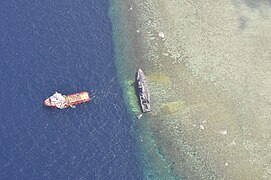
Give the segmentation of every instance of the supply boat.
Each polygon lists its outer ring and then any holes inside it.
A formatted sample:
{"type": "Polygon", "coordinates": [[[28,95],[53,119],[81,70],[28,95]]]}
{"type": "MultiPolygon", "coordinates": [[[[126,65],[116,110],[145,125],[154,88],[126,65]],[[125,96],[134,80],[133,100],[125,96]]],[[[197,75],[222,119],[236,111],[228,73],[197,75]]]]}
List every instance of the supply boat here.
{"type": "Polygon", "coordinates": [[[149,112],[151,110],[150,107],[150,97],[147,85],[145,78],[145,76],[142,70],[140,69],[139,68],[136,77],[137,93],[140,105],[143,113],[145,112],[149,112]]]}
{"type": "Polygon", "coordinates": [[[63,109],[69,107],[75,107],[75,105],[90,101],[89,93],[87,92],[81,92],[73,94],[67,95],[62,95],[61,93],[55,92],[55,93],[44,101],[44,105],[50,107],[54,108],[63,109]]]}

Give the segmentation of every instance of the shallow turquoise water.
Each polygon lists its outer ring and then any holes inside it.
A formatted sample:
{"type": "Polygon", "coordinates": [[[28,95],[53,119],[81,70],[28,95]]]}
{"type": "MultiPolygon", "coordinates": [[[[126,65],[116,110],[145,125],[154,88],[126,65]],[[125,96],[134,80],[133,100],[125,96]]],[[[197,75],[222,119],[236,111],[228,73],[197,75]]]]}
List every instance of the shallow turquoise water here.
{"type": "Polygon", "coordinates": [[[150,123],[150,118],[151,114],[144,114],[140,120],[136,119],[136,115],[140,113],[140,108],[137,101],[132,83],[134,82],[136,72],[138,68],[144,68],[145,61],[141,59],[138,59],[138,53],[140,53],[138,47],[140,44],[134,32],[136,31],[133,21],[132,22],[133,17],[126,13],[129,8],[129,2],[121,2],[117,0],[111,0],[111,9],[110,14],[112,22],[113,30],[113,36],[115,55],[115,61],[119,80],[121,85],[124,92],[124,99],[129,109],[130,115],[133,120],[133,125],[134,133],[136,137],[138,145],[140,149],[139,158],[143,167],[144,175],[144,179],[177,179],[172,175],[171,168],[171,163],[164,156],[157,145],[156,136],[152,128],[152,123],[150,123]]]}

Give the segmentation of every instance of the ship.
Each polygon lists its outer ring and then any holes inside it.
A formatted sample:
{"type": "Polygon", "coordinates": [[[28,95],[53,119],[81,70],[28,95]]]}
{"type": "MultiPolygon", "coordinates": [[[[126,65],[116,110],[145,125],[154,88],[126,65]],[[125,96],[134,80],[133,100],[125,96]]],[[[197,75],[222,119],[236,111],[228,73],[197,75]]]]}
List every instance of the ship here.
{"type": "Polygon", "coordinates": [[[90,101],[89,93],[87,92],[80,92],[68,95],[62,95],[61,93],[55,92],[55,93],[44,101],[44,105],[50,107],[55,108],[62,109],[70,107],[75,107],[75,105],[90,101]]]}
{"type": "Polygon", "coordinates": [[[151,108],[150,107],[150,97],[147,85],[147,81],[146,83],[144,72],[139,68],[136,75],[136,83],[137,93],[142,112],[144,113],[146,112],[150,112],[151,108]]]}

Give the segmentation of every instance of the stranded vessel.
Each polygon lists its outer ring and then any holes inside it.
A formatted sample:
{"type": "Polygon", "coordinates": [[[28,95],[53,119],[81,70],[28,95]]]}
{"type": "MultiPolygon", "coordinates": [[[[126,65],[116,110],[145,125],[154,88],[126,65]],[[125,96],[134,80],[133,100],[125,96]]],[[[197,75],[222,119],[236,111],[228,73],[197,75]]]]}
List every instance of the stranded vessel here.
{"type": "Polygon", "coordinates": [[[48,98],[44,101],[44,105],[50,107],[62,109],[69,107],[74,107],[74,105],[75,105],[90,101],[89,93],[87,92],[81,92],[73,94],[67,95],[62,95],[61,93],[55,92],[55,94],[54,94],[48,98]]]}
{"type": "Polygon", "coordinates": [[[137,93],[138,97],[142,112],[150,112],[150,97],[145,78],[145,76],[142,70],[140,69],[138,69],[136,76],[136,81],[137,93]]]}

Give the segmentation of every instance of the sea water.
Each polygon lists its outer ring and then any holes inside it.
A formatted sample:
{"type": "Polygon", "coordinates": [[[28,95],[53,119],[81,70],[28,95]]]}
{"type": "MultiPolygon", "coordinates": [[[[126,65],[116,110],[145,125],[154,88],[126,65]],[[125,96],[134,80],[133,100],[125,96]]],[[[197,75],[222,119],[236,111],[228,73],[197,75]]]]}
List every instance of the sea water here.
{"type": "MultiPolygon", "coordinates": [[[[150,113],[144,113],[140,119],[136,119],[141,112],[135,93],[133,82],[134,82],[136,73],[138,68],[142,68],[144,72],[148,73],[144,75],[148,75],[149,68],[148,59],[143,52],[142,48],[147,46],[140,47],[145,43],[142,42],[140,29],[137,25],[139,20],[137,16],[135,15],[137,11],[137,5],[135,5],[133,1],[127,0],[128,1],[111,0],[110,14],[113,24],[113,37],[116,55],[115,54],[117,72],[120,83],[124,91],[124,98],[134,122],[134,129],[140,152],[139,158],[142,163],[143,171],[143,178],[152,180],[161,179],[181,179],[172,173],[172,166],[173,162],[169,161],[164,155],[161,150],[158,143],[155,129],[152,125],[156,123],[157,116],[154,115],[157,114],[152,103],[156,101],[155,98],[151,98],[151,104],[152,110],[150,113]]],[[[148,83],[150,92],[155,92],[152,88],[149,80],[148,83]]],[[[148,52],[148,49],[144,50],[148,52]]],[[[148,76],[148,80],[150,76],[148,76]]]]}
{"type": "MultiPolygon", "coordinates": [[[[129,89],[129,80],[134,78],[131,72],[135,72],[140,67],[145,73],[151,95],[151,101],[152,113],[145,115],[136,122],[139,127],[141,137],[140,141],[145,151],[144,176],[162,179],[170,179],[162,177],[168,173],[187,179],[270,179],[270,114],[270,67],[269,63],[270,57],[270,4],[267,0],[254,3],[250,1],[229,1],[225,2],[203,1],[183,1],[131,0],[121,1],[115,0],[116,7],[114,12],[121,21],[113,27],[117,29],[114,39],[124,40],[117,46],[122,55],[117,58],[120,75],[124,89],[129,89]],[[148,163],[152,165],[153,169],[148,169],[148,163]],[[125,71],[128,66],[131,71],[125,71]],[[163,31],[164,37],[159,36],[163,31]],[[148,172],[152,172],[150,176],[148,172]]],[[[127,92],[127,101],[136,115],[136,108],[133,106],[134,102],[127,92]]]]}
{"type": "Polygon", "coordinates": [[[131,132],[133,125],[130,114],[125,105],[123,98],[123,93],[118,81],[114,61],[114,53],[110,20],[108,16],[108,0],[73,1],[69,0],[57,1],[41,1],[29,0],[27,1],[2,1],[0,7],[0,126],[0,179],[142,179],[142,168],[139,160],[136,140],[131,132]],[[44,106],[42,101],[56,91],[66,94],[84,91],[90,92],[91,102],[79,105],[74,109],[51,109],[44,106]]]}

